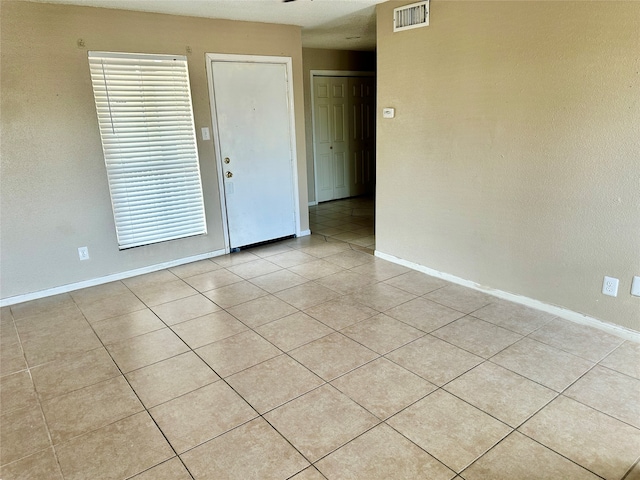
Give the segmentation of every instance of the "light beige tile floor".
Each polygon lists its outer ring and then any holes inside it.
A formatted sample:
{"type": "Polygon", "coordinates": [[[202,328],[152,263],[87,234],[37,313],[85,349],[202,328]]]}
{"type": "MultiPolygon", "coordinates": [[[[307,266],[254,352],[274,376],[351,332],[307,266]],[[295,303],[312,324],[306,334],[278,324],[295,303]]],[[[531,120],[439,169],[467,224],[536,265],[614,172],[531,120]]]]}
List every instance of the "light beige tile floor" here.
{"type": "MultiPolygon", "coordinates": [[[[365,196],[322,203],[309,207],[309,215],[310,229],[313,234],[322,235],[354,245],[358,248],[370,251],[375,250],[375,233],[374,229],[375,203],[372,197],[365,196]]],[[[308,250],[302,250],[307,253],[312,253],[308,250]]]]}
{"type": "Polygon", "coordinates": [[[325,203],[311,209],[313,236],[288,240],[76,292],[3,308],[0,312],[0,479],[136,479],[140,480],[263,479],[317,480],[322,479],[638,479],[640,468],[640,345],[382,261],[371,255],[373,233],[373,208],[366,198],[325,203]]]}

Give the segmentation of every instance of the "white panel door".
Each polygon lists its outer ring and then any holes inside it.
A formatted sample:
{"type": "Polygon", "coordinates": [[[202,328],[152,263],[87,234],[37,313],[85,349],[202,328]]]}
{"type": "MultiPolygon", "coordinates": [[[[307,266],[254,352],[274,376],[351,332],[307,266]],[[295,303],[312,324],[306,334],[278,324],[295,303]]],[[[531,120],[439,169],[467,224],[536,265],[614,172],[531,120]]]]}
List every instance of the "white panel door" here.
{"type": "Polygon", "coordinates": [[[351,190],[351,195],[360,195],[374,191],[375,175],[375,79],[371,77],[350,77],[349,81],[350,103],[352,109],[350,120],[350,150],[352,157],[352,166],[353,170],[351,190]]]}
{"type": "Polygon", "coordinates": [[[334,78],[332,81],[332,138],[332,144],[334,168],[334,199],[347,198],[350,194],[351,175],[348,125],[349,127],[348,114],[348,82],[346,78],[334,78]]]}
{"type": "Polygon", "coordinates": [[[331,135],[332,125],[331,118],[330,79],[325,77],[317,77],[314,82],[314,92],[315,96],[314,103],[315,114],[314,125],[315,159],[316,172],[315,172],[317,184],[316,201],[321,202],[334,199],[333,184],[333,155],[331,143],[331,135]]]}
{"type": "Polygon", "coordinates": [[[287,69],[285,64],[222,61],[212,60],[211,64],[217,131],[222,167],[230,248],[235,248],[292,235],[296,232],[292,155],[292,145],[288,91],[287,69]]]}
{"type": "Polygon", "coordinates": [[[351,196],[352,170],[350,164],[349,135],[348,80],[344,77],[315,77],[314,82],[314,109],[315,115],[314,122],[315,158],[317,182],[317,201],[321,202],[351,196]]]}

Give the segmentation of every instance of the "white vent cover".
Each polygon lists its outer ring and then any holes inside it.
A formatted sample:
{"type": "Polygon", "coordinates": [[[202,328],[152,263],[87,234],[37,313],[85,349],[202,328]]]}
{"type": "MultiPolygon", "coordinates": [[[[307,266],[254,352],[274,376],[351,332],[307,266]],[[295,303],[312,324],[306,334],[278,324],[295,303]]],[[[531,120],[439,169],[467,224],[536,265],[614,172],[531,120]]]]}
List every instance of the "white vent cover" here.
{"type": "Polygon", "coordinates": [[[393,31],[396,32],[420,27],[429,26],[429,0],[428,0],[393,9],[394,11],[394,26],[393,31]]]}

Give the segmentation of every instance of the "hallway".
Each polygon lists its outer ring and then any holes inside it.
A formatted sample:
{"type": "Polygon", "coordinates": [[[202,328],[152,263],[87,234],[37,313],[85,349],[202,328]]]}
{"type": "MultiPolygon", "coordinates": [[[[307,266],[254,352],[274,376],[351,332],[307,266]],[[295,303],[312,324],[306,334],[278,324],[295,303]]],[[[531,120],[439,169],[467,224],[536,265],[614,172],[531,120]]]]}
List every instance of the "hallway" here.
{"type": "Polygon", "coordinates": [[[327,202],[309,207],[309,213],[310,229],[314,235],[322,235],[331,239],[347,242],[358,249],[372,253],[375,249],[375,201],[373,196],[361,196],[327,202]]]}

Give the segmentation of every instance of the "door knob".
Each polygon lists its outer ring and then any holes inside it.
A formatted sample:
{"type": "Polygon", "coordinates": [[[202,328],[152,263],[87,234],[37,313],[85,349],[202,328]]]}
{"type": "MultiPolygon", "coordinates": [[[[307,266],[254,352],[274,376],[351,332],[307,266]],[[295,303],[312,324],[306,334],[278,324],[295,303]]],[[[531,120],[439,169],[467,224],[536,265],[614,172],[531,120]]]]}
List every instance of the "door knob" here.
{"type": "Polygon", "coordinates": [[[227,157],[225,157],[224,162],[225,164],[229,164],[230,163],[230,159],[227,157]]]}
{"type": "Polygon", "coordinates": [[[227,178],[231,178],[233,177],[233,173],[229,171],[226,172],[226,176],[227,178]]]}

